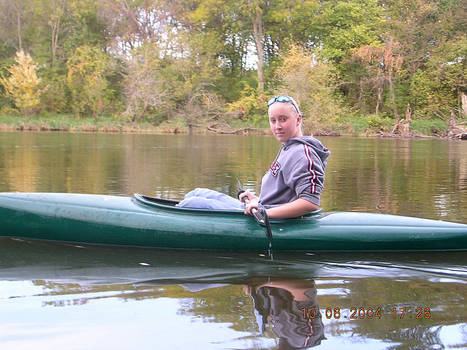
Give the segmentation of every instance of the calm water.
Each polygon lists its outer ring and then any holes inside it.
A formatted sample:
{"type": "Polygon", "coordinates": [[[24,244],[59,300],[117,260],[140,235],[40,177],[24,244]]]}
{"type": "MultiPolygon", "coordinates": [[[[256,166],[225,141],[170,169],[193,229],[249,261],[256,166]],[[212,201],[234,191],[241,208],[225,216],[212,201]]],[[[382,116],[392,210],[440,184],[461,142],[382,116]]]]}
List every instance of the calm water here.
{"type": "MultiPolygon", "coordinates": [[[[0,239],[0,349],[177,349],[182,346],[192,349],[292,349],[312,347],[327,349],[424,349],[467,348],[467,253],[371,254],[276,254],[273,262],[262,254],[178,252],[146,249],[110,248],[0,239]]],[[[177,200],[194,187],[208,187],[232,194],[237,193],[237,178],[250,190],[259,191],[261,176],[273,160],[279,145],[272,137],[123,135],[48,133],[0,133],[0,191],[97,193],[127,195],[138,192],[177,200]]],[[[467,143],[436,140],[397,140],[342,138],[320,138],[332,152],[328,167],[322,205],[325,210],[380,212],[467,223],[467,143]]]]}

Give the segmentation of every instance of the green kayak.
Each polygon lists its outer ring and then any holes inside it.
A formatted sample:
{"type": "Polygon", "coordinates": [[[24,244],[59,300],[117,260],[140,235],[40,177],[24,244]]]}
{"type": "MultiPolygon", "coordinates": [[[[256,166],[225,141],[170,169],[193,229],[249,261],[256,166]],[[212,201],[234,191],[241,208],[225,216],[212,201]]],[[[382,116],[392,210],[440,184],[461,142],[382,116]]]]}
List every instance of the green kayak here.
{"type": "MultiPolygon", "coordinates": [[[[269,247],[265,227],[259,225],[253,217],[243,215],[242,211],[228,211],[178,208],[175,201],[154,198],[137,194],[132,197],[80,194],[40,193],[0,193],[0,236],[54,241],[176,249],[207,250],[263,251],[269,247]]],[[[458,251],[467,250],[467,225],[463,224],[383,214],[348,212],[334,212],[328,213],[316,212],[299,218],[270,221],[273,235],[272,247],[274,251],[443,251],[458,251]]]]}

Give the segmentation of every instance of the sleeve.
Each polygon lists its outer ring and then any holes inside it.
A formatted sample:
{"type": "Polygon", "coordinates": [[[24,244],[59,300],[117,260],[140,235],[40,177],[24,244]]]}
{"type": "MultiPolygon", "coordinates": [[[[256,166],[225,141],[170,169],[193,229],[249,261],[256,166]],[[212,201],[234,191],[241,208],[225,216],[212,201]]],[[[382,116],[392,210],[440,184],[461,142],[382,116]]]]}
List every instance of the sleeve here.
{"type": "Polygon", "coordinates": [[[298,198],[304,199],[316,205],[320,206],[320,196],[324,186],[324,166],[321,160],[315,152],[309,145],[301,144],[295,151],[294,157],[296,161],[286,173],[285,180],[288,187],[294,190],[298,198]]]}

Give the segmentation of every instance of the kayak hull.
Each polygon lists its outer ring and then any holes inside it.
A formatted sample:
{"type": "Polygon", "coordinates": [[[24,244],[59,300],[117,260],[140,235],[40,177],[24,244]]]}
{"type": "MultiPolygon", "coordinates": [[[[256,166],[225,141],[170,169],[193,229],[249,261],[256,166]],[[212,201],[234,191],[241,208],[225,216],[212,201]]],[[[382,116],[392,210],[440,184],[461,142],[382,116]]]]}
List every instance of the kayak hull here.
{"type": "MultiPolygon", "coordinates": [[[[227,211],[177,208],[174,201],[163,200],[137,195],[129,197],[102,195],[47,193],[0,193],[0,236],[66,242],[176,249],[209,250],[263,251],[269,246],[266,229],[258,224],[253,217],[243,215],[241,211],[227,211]]],[[[273,239],[272,247],[274,251],[458,251],[467,250],[467,225],[441,221],[382,214],[347,212],[319,213],[294,219],[280,220],[271,220],[273,239]]]]}

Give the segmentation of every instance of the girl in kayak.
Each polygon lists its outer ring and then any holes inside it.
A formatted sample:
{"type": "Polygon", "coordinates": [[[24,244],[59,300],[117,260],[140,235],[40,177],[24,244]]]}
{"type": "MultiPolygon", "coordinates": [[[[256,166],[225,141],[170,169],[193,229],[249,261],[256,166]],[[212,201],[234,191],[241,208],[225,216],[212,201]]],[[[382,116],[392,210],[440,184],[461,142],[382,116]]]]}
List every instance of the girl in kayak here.
{"type": "Polygon", "coordinates": [[[268,112],[270,127],[273,134],[282,145],[274,161],[263,178],[259,197],[247,191],[241,194],[238,200],[216,191],[205,189],[196,189],[188,193],[183,201],[178,204],[182,207],[217,209],[243,209],[246,215],[251,215],[253,210],[263,205],[269,218],[286,218],[297,217],[318,209],[320,204],[320,196],[324,187],[325,169],[330,152],[320,141],[310,136],[303,136],[302,129],[302,114],[296,101],[289,96],[281,95],[270,99],[268,103],[268,112]],[[249,203],[245,205],[241,202],[247,197],[249,203]]]}

